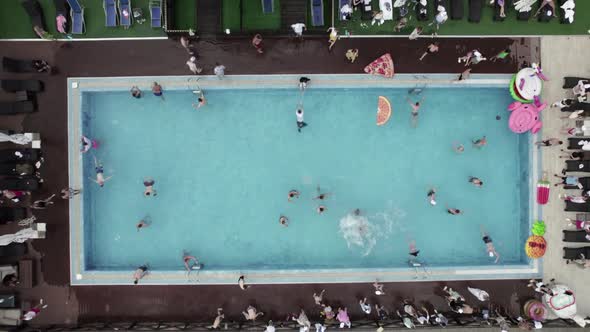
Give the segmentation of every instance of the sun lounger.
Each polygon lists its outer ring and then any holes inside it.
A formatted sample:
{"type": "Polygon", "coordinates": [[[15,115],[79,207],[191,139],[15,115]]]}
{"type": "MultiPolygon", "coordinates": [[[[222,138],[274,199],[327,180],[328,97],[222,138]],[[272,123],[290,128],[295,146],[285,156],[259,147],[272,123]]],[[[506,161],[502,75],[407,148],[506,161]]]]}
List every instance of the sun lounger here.
{"type": "MultiPolygon", "coordinates": [[[[37,0],[26,0],[21,2],[21,4],[27,13],[31,20],[33,27],[37,26],[43,30],[43,31],[47,31],[44,20],[43,12],[41,7],[37,0]]],[[[5,11],[9,9],[4,8],[5,11]]]]}
{"type": "Polygon", "coordinates": [[[54,5],[56,10],[56,27],[58,31],[58,32],[65,33],[67,32],[67,28],[68,24],[67,19],[69,11],[68,6],[66,2],[66,0],[53,0],[54,5]],[[63,30],[59,30],[62,29],[63,27],[63,30]],[[62,26],[59,25],[62,24],[62,26]]]}
{"type": "Polygon", "coordinates": [[[5,279],[9,280],[11,276],[18,276],[18,265],[9,264],[7,265],[0,265],[0,279],[4,285],[4,281],[5,279]]]}
{"type": "Polygon", "coordinates": [[[361,0],[363,1],[361,5],[361,19],[370,21],[371,20],[373,15],[371,1],[373,0],[361,0]]]}
{"type": "Polygon", "coordinates": [[[312,26],[323,26],[324,24],[323,7],[323,0],[310,0],[311,4],[311,10],[312,26]]]}
{"type": "Polygon", "coordinates": [[[7,293],[5,294],[0,294],[0,308],[15,308],[16,306],[16,294],[12,293],[7,293]]]}
{"type": "Polygon", "coordinates": [[[538,20],[539,22],[543,22],[545,23],[551,21],[554,17],[553,15],[555,14],[552,9],[549,5],[546,5],[542,7],[538,14],[538,20]]]}
{"type": "Polygon", "coordinates": [[[562,87],[564,89],[570,89],[576,86],[581,79],[582,82],[583,80],[585,84],[590,84],[590,78],[574,77],[564,77],[564,83],[562,87]]]}
{"type": "Polygon", "coordinates": [[[263,13],[268,14],[268,13],[272,13],[274,10],[273,0],[260,0],[262,1],[262,5],[263,13]]]}
{"type": "Polygon", "coordinates": [[[117,25],[117,12],[116,7],[115,0],[103,0],[103,7],[105,14],[105,27],[116,27],[117,25]]]}
{"type": "Polygon", "coordinates": [[[563,188],[566,189],[570,190],[583,189],[590,189],[590,177],[580,177],[579,176],[578,181],[582,187],[583,188],[581,188],[577,186],[564,185],[563,188]]]}
{"type": "Polygon", "coordinates": [[[36,72],[36,70],[33,66],[33,62],[29,60],[20,60],[7,57],[3,57],[2,61],[3,71],[6,72],[23,73],[27,73],[36,72]]]}
{"type": "Polygon", "coordinates": [[[563,258],[573,260],[577,259],[581,259],[583,257],[586,259],[590,259],[590,247],[586,246],[588,247],[572,248],[564,247],[564,253],[563,258]]]}
{"type": "Polygon", "coordinates": [[[3,90],[7,92],[29,91],[30,92],[39,92],[43,91],[43,83],[38,80],[2,80],[0,84],[3,90]]]}
{"type": "Polygon", "coordinates": [[[564,230],[563,233],[563,241],[566,242],[581,242],[579,243],[586,242],[590,242],[586,237],[587,233],[586,231],[582,230],[575,231],[571,230],[564,230]]]}
{"type": "Polygon", "coordinates": [[[35,111],[35,107],[33,101],[16,101],[14,102],[0,102],[0,115],[9,115],[16,114],[31,113],[35,111]]]}
{"type": "Polygon", "coordinates": [[[566,172],[590,172],[590,161],[588,160],[566,160],[566,169],[565,167],[566,172]]]}
{"type": "Polygon", "coordinates": [[[568,138],[568,149],[571,150],[582,150],[583,143],[582,145],[578,144],[582,141],[586,141],[590,142],[590,138],[584,137],[572,137],[568,138]]]}
{"type": "Polygon", "coordinates": [[[26,208],[0,207],[0,223],[4,224],[5,223],[18,221],[27,218],[27,212],[26,208]]]}
{"type": "Polygon", "coordinates": [[[39,183],[37,179],[33,178],[2,178],[0,181],[0,189],[16,190],[31,191],[39,189],[39,183]]]}
{"type": "Polygon", "coordinates": [[[386,20],[393,20],[393,7],[392,0],[379,0],[379,7],[383,14],[383,19],[386,20]]]}
{"type": "MultiPolygon", "coordinates": [[[[560,110],[563,112],[573,112],[577,110],[581,110],[588,111],[590,112],[590,103],[586,102],[573,102],[572,105],[564,107],[560,110]]],[[[586,114],[584,112],[584,116],[588,116],[586,114]]]]}
{"type": "Polygon", "coordinates": [[[5,164],[0,164],[0,175],[5,176],[22,176],[33,175],[36,170],[33,164],[27,163],[7,163],[5,164]]]}
{"type": "Polygon", "coordinates": [[[434,13],[438,13],[438,6],[442,6],[444,7],[446,12],[448,13],[449,11],[448,1],[446,0],[434,0],[434,13]]]}
{"type": "Polygon", "coordinates": [[[0,246],[0,257],[17,257],[25,255],[27,252],[27,245],[24,243],[10,243],[9,245],[5,246],[0,246]]]}
{"type": "Polygon", "coordinates": [[[566,201],[566,206],[564,210],[568,212],[590,212],[590,202],[580,203],[574,203],[570,201],[566,201]]]}
{"type": "Polygon", "coordinates": [[[481,16],[483,8],[483,1],[485,0],[469,0],[469,19],[468,17],[469,22],[475,23],[479,23],[481,19],[481,16]]]}
{"type": "Polygon", "coordinates": [[[28,161],[35,162],[39,160],[41,156],[39,150],[33,149],[4,149],[0,151],[0,163],[15,162],[21,162],[28,161]]]}
{"type": "Polygon", "coordinates": [[[84,9],[77,0],[67,0],[67,1],[71,8],[70,13],[72,23],[71,24],[71,34],[82,34],[85,32],[84,9]]]}
{"type": "Polygon", "coordinates": [[[531,10],[525,11],[517,11],[517,19],[523,21],[528,21],[532,14],[532,7],[531,10]]]}
{"type": "Polygon", "coordinates": [[[560,13],[560,23],[563,24],[569,24],[573,23],[574,19],[575,11],[575,1],[573,0],[559,0],[558,7],[558,9],[560,13]],[[563,7],[565,3],[567,7],[563,7]]]}
{"type": "Polygon", "coordinates": [[[429,19],[428,14],[428,1],[433,1],[431,0],[419,0],[415,7],[416,7],[416,16],[419,21],[426,21],[429,19]]]}
{"type": "Polygon", "coordinates": [[[154,28],[161,28],[162,26],[161,22],[162,10],[161,0],[151,0],[149,4],[150,9],[151,21],[151,27],[154,28]]]}
{"type": "Polygon", "coordinates": [[[451,5],[450,18],[453,20],[459,20],[463,19],[464,11],[464,1],[462,0],[451,0],[451,5]]]}
{"type": "Polygon", "coordinates": [[[343,13],[341,11],[344,6],[347,5],[351,8],[352,8],[352,5],[351,0],[339,0],[339,5],[338,9],[339,13],[339,20],[342,21],[347,20],[350,18],[345,18],[343,13]]]}
{"type": "Polygon", "coordinates": [[[3,326],[20,326],[22,322],[21,320],[22,316],[22,313],[20,308],[16,308],[12,309],[0,309],[0,325],[3,326]]]}
{"type": "Polygon", "coordinates": [[[130,27],[132,23],[132,17],[131,0],[118,0],[119,17],[120,25],[126,28],[130,27]]]}
{"type": "MultiPolygon", "coordinates": [[[[497,0],[496,0],[494,4],[494,14],[493,19],[494,21],[498,21],[500,22],[505,20],[505,17],[501,17],[500,14],[501,12],[501,8],[497,0]]],[[[511,0],[505,0],[504,8],[504,12],[506,16],[507,16],[510,10],[510,8],[513,8],[513,1],[511,0]]]]}

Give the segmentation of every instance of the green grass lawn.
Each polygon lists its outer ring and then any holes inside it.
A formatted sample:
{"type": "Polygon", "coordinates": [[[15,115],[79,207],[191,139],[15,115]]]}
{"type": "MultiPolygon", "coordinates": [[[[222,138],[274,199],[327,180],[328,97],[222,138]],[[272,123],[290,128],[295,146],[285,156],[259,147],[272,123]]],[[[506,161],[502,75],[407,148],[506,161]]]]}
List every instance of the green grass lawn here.
{"type": "MultiPolygon", "coordinates": [[[[493,21],[493,8],[486,3],[479,23],[468,22],[469,7],[468,0],[464,0],[464,16],[462,20],[449,20],[442,25],[438,33],[442,35],[580,35],[587,34],[590,27],[590,0],[576,1],[574,24],[559,24],[559,17],[547,23],[538,22],[536,17],[532,17],[527,21],[517,21],[514,8],[507,9],[507,18],[502,22],[493,21]]],[[[341,34],[345,28],[353,34],[396,34],[393,30],[395,21],[387,21],[381,26],[376,25],[372,26],[370,21],[360,21],[360,12],[356,11],[351,21],[343,22],[336,20],[336,26],[341,28],[341,34]],[[363,27],[360,23],[365,23],[368,27],[363,27]]],[[[425,27],[425,33],[432,33],[434,29],[426,27],[433,18],[433,7],[429,0],[429,16],[431,20],[425,23],[415,21],[415,10],[410,10],[408,27],[397,34],[407,35],[418,25],[425,27]]],[[[378,10],[380,3],[376,0],[372,0],[373,10],[378,10]]],[[[339,9],[335,7],[335,12],[339,14],[339,9]]],[[[536,6],[532,9],[536,11],[536,6]]]]}
{"type": "Polygon", "coordinates": [[[229,29],[235,31],[239,31],[241,28],[241,11],[240,6],[241,0],[223,0],[222,7],[222,30],[229,29]]]}
{"type": "Polygon", "coordinates": [[[280,27],[281,21],[280,12],[281,14],[280,1],[278,0],[273,0],[274,9],[272,13],[265,14],[262,10],[262,0],[242,0],[242,29],[245,31],[255,32],[267,30],[278,30],[280,27]]]}
{"type": "MultiPolygon", "coordinates": [[[[132,8],[141,8],[146,19],[142,25],[134,21],[131,29],[123,29],[122,27],[110,28],[105,28],[105,18],[102,0],[78,0],[85,9],[84,12],[86,31],[85,35],[74,35],[73,38],[102,38],[125,37],[155,37],[166,36],[163,29],[150,28],[149,0],[132,0],[132,8]]],[[[0,38],[5,39],[28,38],[38,38],[33,31],[30,19],[18,0],[1,0],[2,8],[0,11],[0,38]]],[[[55,20],[55,15],[56,11],[52,1],[48,0],[39,0],[42,7],[48,31],[57,38],[64,38],[65,36],[58,33],[56,29],[55,20]]],[[[192,11],[194,16],[195,11],[194,6],[192,11]]],[[[70,22],[69,14],[67,18],[70,22]]]]}
{"type": "MultiPolygon", "coordinates": [[[[196,0],[175,0],[174,5],[174,17],[175,30],[187,30],[191,29],[196,30],[197,27],[196,22],[196,0]]],[[[136,0],[132,0],[132,4],[134,4],[136,0]]],[[[168,29],[170,30],[170,26],[168,29]]]]}

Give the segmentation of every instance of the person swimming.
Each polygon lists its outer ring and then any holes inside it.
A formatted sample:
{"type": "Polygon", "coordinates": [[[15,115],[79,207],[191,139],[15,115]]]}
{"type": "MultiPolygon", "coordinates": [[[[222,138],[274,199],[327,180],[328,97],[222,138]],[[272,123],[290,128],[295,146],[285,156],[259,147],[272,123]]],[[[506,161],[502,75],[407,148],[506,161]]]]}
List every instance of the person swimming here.
{"type": "Polygon", "coordinates": [[[482,233],[482,239],[483,241],[486,246],[486,250],[490,258],[496,257],[494,264],[498,262],[500,257],[498,253],[496,251],[493,242],[491,238],[487,233],[483,232],[482,233]]]}
{"type": "Polygon", "coordinates": [[[476,177],[470,176],[468,181],[474,185],[474,186],[478,187],[482,187],[483,185],[483,181],[476,177]]]}
{"type": "Polygon", "coordinates": [[[322,193],[320,188],[318,185],[317,190],[317,196],[312,199],[315,200],[323,200],[325,199],[330,195],[332,194],[328,193],[322,193]]]}
{"type": "Polygon", "coordinates": [[[197,270],[201,269],[202,265],[198,261],[196,257],[187,254],[187,253],[183,253],[183,262],[186,270],[189,272],[193,270],[197,270]],[[193,262],[192,264],[190,263],[193,262]]]}
{"type": "Polygon", "coordinates": [[[284,226],[287,227],[288,227],[289,221],[289,219],[285,216],[281,215],[279,219],[279,223],[284,226]]]}
{"type": "Polygon", "coordinates": [[[321,205],[319,206],[318,206],[316,210],[319,213],[317,214],[322,214],[327,210],[325,206],[321,205]]]}
{"type": "Polygon", "coordinates": [[[419,115],[419,111],[421,107],[421,102],[422,102],[424,98],[423,98],[419,101],[414,103],[408,98],[406,96],[406,99],[408,103],[411,107],[412,108],[411,113],[412,126],[415,127],[417,126],[418,117],[419,115]]]}
{"type": "Polygon", "coordinates": [[[459,143],[454,143],[453,146],[453,150],[457,153],[459,154],[463,153],[465,149],[463,144],[459,143]]]}
{"type": "Polygon", "coordinates": [[[94,156],[95,166],[96,179],[89,178],[95,182],[101,187],[103,187],[105,182],[109,180],[113,176],[110,176],[106,178],[104,176],[104,168],[102,164],[94,156]]]}
{"type": "Polygon", "coordinates": [[[91,148],[97,149],[98,147],[99,146],[97,141],[89,139],[88,137],[84,136],[82,136],[81,139],[81,152],[84,153],[88,152],[91,148]]]}
{"type": "Polygon", "coordinates": [[[299,191],[295,190],[290,190],[288,194],[288,200],[290,203],[293,199],[298,198],[299,198],[300,194],[299,191]]]}
{"type": "Polygon", "coordinates": [[[430,204],[434,206],[435,205],[437,204],[436,199],[436,192],[435,188],[432,188],[428,191],[427,196],[428,200],[430,204]]]}
{"type": "Polygon", "coordinates": [[[145,178],[143,182],[143,183],[145,187],[144,194],[144,196],[148,197],[151,196],[156,196],[157,194],[157,193],[153,187],[153,186],[155,183],[155,181],[153,179],[149,178],[145,178]]]}
{"type": "Polygon", "coordinates": [[[472,141],[473,145],[478,148],[480,148],[486,145],[487,145],[487,140],[486,136],[483,136],[483,137],[472,141]]]}
{"type": "Polygon", "coordinates": [[[304,92],[307,87],[308,83],[312,80],[306,77],[300,77],[299,80],[299,88],[301,92],[304,92]]]}
{"type": "Polygon", "coordinates": [[[463,211],[460,210],[455,208],[448,208],[447,206],[447,213],[451,214],[452,215],[459,215],[463,214],[463,211]]]}

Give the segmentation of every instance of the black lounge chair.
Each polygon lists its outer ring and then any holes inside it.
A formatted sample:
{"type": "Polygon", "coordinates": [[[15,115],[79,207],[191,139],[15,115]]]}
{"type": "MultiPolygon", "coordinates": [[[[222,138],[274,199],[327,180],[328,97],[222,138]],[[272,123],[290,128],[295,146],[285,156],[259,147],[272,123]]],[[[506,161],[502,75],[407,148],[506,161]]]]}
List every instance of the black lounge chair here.
{"type": "Polygon", "coordinates": [[[574,152],[573,152],[575,160],[590,160],[590,151],[576,151],[574,152]]]}
{"type": "Polygon", "coordinates": [[[24,162],[26,163],[14,163],[0,164],[0,175],[5,176],[27,176],[35,174],[36,170],[35,166],[33,164],[24,162]]]}
{"type": "Polygon", "coordinates": [[[485,0],[469,0],[469,19],[468,17],[469,22],[475,23],[479,23],[481,19],[481,16],[483,8],[483,1],[485,0]]]}
{"type": "Polygon", "coordinates": [[[562,87],[564,89],[570,89],[576,86],[580,80],[582,81],[586,81],[583,83],[588,84],[590,84],[590,78],[574,77],[564,77],[564,83],[562,87]]]}
{"type": "Polygon", "coordinates": [[[426,6],[422,5],[418,0],[418,2],[415,7],[416,9],[416,16],[419,21],[426,21],[429,19],[428,14],[428,1],[426,2],[426,6]]]}
{"type": "Polygon", "coordinates": [[[3,57],[2,65],[4,72],[25,73],[36,73],[51,72],[50,67],[43,65],[47,65],[46,61],[36,59],[34,60],[23,60],[15,59],[7,57],[3,57]]]}
{"type": "Polygon", "coordinates": [[[459,20],[463,19],[464,11],[464,1],[462,0],[451,0],[451,7],[450,18],[453,20],[459,20]]]}
{"type": "MultiPolygon", "coordinates": [[[[494,4],[494,13],[493,20],[496,21],[501,22],[505,20],[505,17],[501,17],[500,15],[501,11],[501,7],[496,0],[494,4]]],[[[505,0],[504,3],[504,13],[507,17],[511,7],[512,9],[513,7],[513,1],[511,0],[505,0]]]]}
{"type": "Polygon", "coordinates": [[[566,166],[565,171],[568,172],[590,172],[590,160],[566,160],[566,166]]]}
{"type": "Polygon", "coordinates": [[[546,5],[542,7],[541,7],[539,12],[538,13],[538,21],[546,23],[551,21],[556,13],[554,13],[550,5],[546,5]]]}
{"type": "MultiPolygon", "coordinates": [[[[590,177],[579,177],[578,180],[581,185],[583,189],[589,189],[590,187],[590,177]]],[[[580,189],[580,187],[576,186],[564,185],[563,188],[566,189],[573,190],[580,189]]]]}
{"type": "Polygon", "coordinates": [[[46,25],[45,25],[43,12],[41,7],[37,0],[25,0],[20,2],[27,13],[31,20],[33,27],[40,27],[43,31],[47,31],[46,25]]]}
{"type": "Polygon", "coordinates": [[[586,246],[588,247],[572,248],[564,247],[564,254],[563,258],[566,259],[573,260],[578,259],[582,259],[582,257],[585,259],[590,259],[590,247],[586,246]]]}
{"type": "MultiPolygon", "coordinates": [[[[522,11],[517,12],[517,19],[521,21],[528,21],[530,18],[532,14],[532,8],[531,10],[524,12],[520,12],[522,11]]],[[[506,8],[506,5],[505,6],[506,8]]]]}
{"type": "Polygon", "coordinates": [[[35,104],[31,101],[15,101],[13,102],[0,102],[0,115],[8,115],[26,113],[31,113],[35,111],[35,104]]]}
{"type": "Polygon", "coordinates": [[[18,257],[27,254],[28,248],[26,244],[24,243],[10,243],[9,245],[5,246],[0,246],[0,257],[18,257]]]}
{"type": "Polygon", "coordinates": [[[578,231],[570,230],[563,230],[563,241],[566,242],[579,242],[581,243],[586,242],[590,242],[586,237],[587,233],[586,231],[582,230],[576,230],[578,231]]]}
{"type": "Polygon", "coordinates": [[[372,1],[370,0],[363,0],[359,6],[361,7],[361,20],[365,20],[369,21],[372,20],[373,16],[372,5],[372,1]]]}
{"type": "Polygon", "coordinates": [[[564,107],[560,110],[563,112],[573,112],[577,110],[584,110],[584,116],[587,117],[587,112],[590,112],[590,103],[586,102],[575,102],[568,106],[564,107]]]}
{"type": "Polygon", "coordinates": [[[18,221],[27,218],[27,209],[25,208],[0,207],[0,223],[4,223],[18,221]]]}
{"type": "Polygon", "coordinates": [[[576,203],[569,201],[564,202],[566,203],[565,211],[570,212],[590,212],[590,202],[580,203],[576,203]]]}
{"type": "Polygon", "coordinates": [[[39,92],[43,91],[43,83],[38,80],[2,80],[0,84],[3,90],[7,92],[29,91],[30,92],[39,92]]]}
{"type": "Polygon", "coordinates": [[[562,8],[561,7],[565,4],[567,0],[559,0],[558,6],[557,6],[560,13],[560,23],[563,24],[569,24],[573,23],[566,19],[565,14],[565,10],[562,8]]]}
{"type": "Polygon", "coordinates": [[[33,149],[5,149],[0,151],[0,163],[18,162],[22,162],[27,161],[34,162],[38,161],[41,157],[39,150],[33,149]]]}
{"type": "Polygon", "coordinates": [[[568,149],[573,150],[580,150],[582,149],[582,145],[577,144],[581,141],[589,141],[590,143],[590,138],[578,137],[571,137],[569,138],[568,139],[568,149]]]}
{"type": "Polygon", "coordinates": [[[0,189],[18,190],[29,191],[37,190],[39,187],[39,182],[37,179],[28,177],[30,178],[4,178],[0,179],[0,189]]]}
{"type": "Polygon", "coordinates": [[[444,7],[446,12],[449,13],[449,8],[447,0],[434,0],[434,9],[433,13],[438,13],[438,9],[437,9],[439,5],[444,7]]]}

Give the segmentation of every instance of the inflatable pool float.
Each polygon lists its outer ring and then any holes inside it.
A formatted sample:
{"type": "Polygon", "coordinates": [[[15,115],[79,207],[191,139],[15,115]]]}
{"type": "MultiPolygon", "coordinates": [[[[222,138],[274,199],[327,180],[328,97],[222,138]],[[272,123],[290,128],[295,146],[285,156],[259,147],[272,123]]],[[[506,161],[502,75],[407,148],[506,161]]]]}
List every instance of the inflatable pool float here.
{"type": "Polygon", "coordinates": [[[550,188],[551,186],[549,180],[548,182],[545,176],[537,183],[537,203],[541,205],[544,205],[548,203],[549,198],[550,188]]]}
{"type": "Polygon", "coordinates": [[[528,257],[533,258],[539,258],[544,256],[547,247],[547,243],[543,236],[545,233],[545,223],[542,221],[537,221],[533,224],[532,231],[533,235],[528,238],[525,244],[525,251],[528,257]]]}
{"type": "Polygon", "coordinates": [[[372,62],[364,68],[364,72],[370,74],[375,75],[379,75],[388,78],[394,77],[394,64],[391,56],[388,52],[377,59],[372,62]]]}
{"type": "Polygon", "coordinates": [[[540,301],[535,299],[531,299],[525,303],[524,308],[525,315],[530,319],[541,322],[547,319],[547,309],[544,304],[540,301]]]}
{"type": "Polygon", "coordinates": [[[577,309],[576,300],[573,291],[568,287],[564,285],[556,285],[550,289],[553,295],[547,294],[543,295],[542,300],[546,307],[550,309],[554,314],[560,318],[573,320],[582,327],[585,327],[586,323],[585,318],[577,314],[577,309]]]}
{"type": "Polygon", "coordinates": [[[537,71],[533,68],[524,68],[514,75],[510,83],[510,92],[513,98],[518,101],[524,103],[532,103],[535,99],[535,97],[539,97],[541,93],[542,87],[542,79],[537,75],[537,71]]]}
{"type": "Polygon", "coordinates": [[[391,104],[387,98],[383,96],[379,96],[378,98],[377,117],[377,123],[376,121],[377,126],[381,126],[387,123],[391,116],[392,112],[391,104]]]}
{"type": "Polygon", "coordinates": [[[512,112],[510,116],[508,125],[513,132],[521,134],[530,130],[533,134],[538,132],[542,128],[542,123],[539,118],[539,113],[547,107],[545,103],[539,105],[533,104],[523,103],[516,101],[509,105],[508,110],[512,112]]]}

